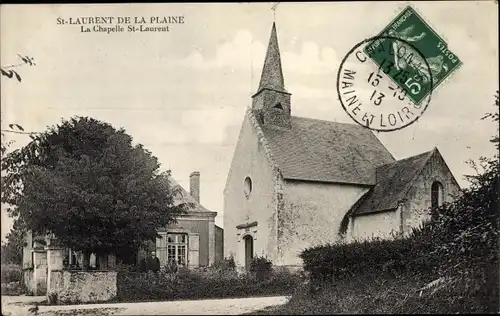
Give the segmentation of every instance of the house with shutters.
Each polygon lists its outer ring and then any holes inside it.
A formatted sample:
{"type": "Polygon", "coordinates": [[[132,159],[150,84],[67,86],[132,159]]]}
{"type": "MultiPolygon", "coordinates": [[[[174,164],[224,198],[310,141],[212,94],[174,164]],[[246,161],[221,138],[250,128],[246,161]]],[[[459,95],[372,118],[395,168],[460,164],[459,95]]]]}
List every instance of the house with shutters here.
{"type": "Polygon", "coordinates": [[[157,231],[162,238],[157,238],[155,245],[151,244],[148,248],[148,254],[145,250],[139,251],[138,256],[139,260],[148,255],[152,251],[156,252],[156,256],[159,258],[161,266],[165,266],[169,262],[174,262],[178,265],[194,268],[199,267],[206,267],[211,265],[216,261],[222,260],[223,256],[223,229],[215,224],[215,219],[217,212],[208,211],[200,202],[200,173],[196,171],[191,173],[190,178],[190,191],[189,193],[181,186],[177,182],[172,176],[169,176],[170,187],[177,192],[173,202],[177,205],[182,204],[188,204],[192,205],[185,214],[176,218],[176,223],[173,223],[157,231]]]}
{"type": "MultiPolygon", "coordinates": [[[[176,205],[189,203],[190,207],[185,214],[176,218],[176,222],[158,230],[160,237],[154,242],[149,242],[146,248],[138,250],[120,258],[125,264],[139,264],[142,259],[154,252],[159,259],[161,267],[166,266],[168,262],[174,262],[178,265],[190,268],[207,267],[215,262],[223,259],[223,229],[214,224],[217,213],[210,211],[200,204],[200,173],[196,171],[190,174],[190,190],[189,194],[172,176],[168,177],[169,185],[176,193],[173,201],[176,205]]],[[[57,246],[57,241],[47,236],[33,236],[30,231],[24,236],[23,257],[23,279],[27,289],[36,294],[45,294],[50,272],[54,266],[66,270],[78,270],[82,268],[82,251],[74,251],[69,248],[61,248],[57,246]]],[[[90,254],[90,270],[114,270],[116,262],[116,253],[102,255],[90,254]]]]}
{"type": "Polygon", "coordinates": [[[224,189],[224,256],[233,255],[239,268],[248,268],[253,256],[265,256],[278,266],[299,267],[303,264],[298,256],[304,248],[337,241],[377,237],[385,238],[410,232],[412,227],[420,225],[428,216],[425,210],[450,201],[460,193],[460,187],[436,146],[427,152],[403,159],[396,159],[369,128],[356,124],[349,124],[292,116],[292,95],[285,87],[276,27],[273,23],[269,42],[259,85],[245,114],[224,189]]]}

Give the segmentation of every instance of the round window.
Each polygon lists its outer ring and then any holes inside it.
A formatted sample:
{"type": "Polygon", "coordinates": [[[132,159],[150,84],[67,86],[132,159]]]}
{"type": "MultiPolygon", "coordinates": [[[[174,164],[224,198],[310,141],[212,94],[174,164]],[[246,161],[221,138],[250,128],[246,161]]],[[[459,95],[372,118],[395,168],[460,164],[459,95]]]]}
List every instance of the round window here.
{"type": "Polygon", "coordinates": [[[248,177],[246,177],[244,181],[244,193],[247,198],[248,198],[251,193],[252,189],[252,182],[250,178],[248,177]]]}

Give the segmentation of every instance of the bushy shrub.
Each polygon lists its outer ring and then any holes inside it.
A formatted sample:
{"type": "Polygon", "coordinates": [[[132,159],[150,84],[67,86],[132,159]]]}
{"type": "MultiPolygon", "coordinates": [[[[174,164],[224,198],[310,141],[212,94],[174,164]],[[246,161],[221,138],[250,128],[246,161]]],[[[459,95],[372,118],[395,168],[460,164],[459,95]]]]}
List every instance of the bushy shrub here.
{"type": "Polygon", "coordinates": [[[21,282],[22,278],[22,270],[20,265],[12,264],[2,264],[1,267],[1,283],[20,282],[21,282]]]}
{"type": "Polygon", "coordinates": [[[48,296],[48,300],[49,305],[57,305],[59,302],[59,297],[58,293],[54,292],[50,292],[48,296]]]}
{"type": "Polygon", "coordinates": [[[463,190],[461,196],[451,203],[445,204],[439,208],[430,210],[431,219],[419,228],[413,230],[410,236],[397,238],[393,240],[372,240],[333,244],[306,249],[300,256],[304,262],[304,269],[309,272],[313,283],[320,284],[329,281],[345,278],[355,278],[364,273],[386,273],[403,278],[418,276],[419,280],[427,283],[442,278],[457,280],[454,284],[446,284],[443,288],[424,297],[412,298],[411,303],[418,301],[418,305],[425,308],[408,308],[413,312],[420,310],[421,312],[440,311],[498,312],[499,294],[498,283],[491,280],[498,280],[499,272],[498,248],[499,234],[499,163],[497,155],[494,159],[482,159],[483,172],[469,178],[472,186],[463,190]],[[441,306],[436,305],[429,302],[440,302],[441,306]]]}
{"type": "Polygon", "coordinates": [[[478,183],[463,191],[463,195],[452,203],[442,205],[439,209],[431,210],[431,219],[420,228],[414,229],[409,236],[397,238],[393,240],[381,240],[377,239],[347,243],[339,243],[306,249],[300,256],[304,262],[304,269],[310,272],[312,278],[316,280],[329,280],[336,278],[355,275],[363,272],[380,271],[415,273],[434,278],[459,271],[480,268],[482,263],[486,262],[498,264],[498,240],[499,236],[498,195],[498,162],[487,165],[487,171],[479,177],[478,183]]]}
{"type": "Polygon", "coordinates": [[[261,280],[268,277],[271,273],[272,269],[272,262],[268,259],[265,257],[261,257],[257,256],[252,258],[252,260],[250,264],[250,272],[254,274],[257,279],[261,280]]]}
{"type": "Polygon", "coordinates": [[[272,273],[265,279],[258,279],[251,274],[226,273],[211,267],[207,269],[190,270],[186,269],[180,269],[175,273],[168,273],[164,271],[157,273],[119,272],[117,286],[117,299],[123,301],[171,300],[182,299],[200,299],[257,296],[262,295],[284,295],[291,294],[300,282],[299,277],[286,272],[272,273]]]}
{"type": "Polygon", "coordinates": [[[312,281],[331,281],[364,273],[379,272],[383,272],[389,274],[397,274],[403,270],[417,274],[421,273],[432,274],[436,267],[436,262],[432,260],[428,260],[429,254],[432,244],[432,240],[428,235],[422,234],[414,234],[410,237],[400,237],[393,240],[371,239],[372,240],[355,241],[351,243],[336,243],[329,245],[310,248],[302,252],[300,256],[303,260],[304,264],[304,270],[308,272],[312,281]]]}
{"type": "Polygon", "coordinates": [[[229,272],[237,270],[236,269],[236,264],[233,256],[231,254],[231,256],[220,261],[217,261],[210,267],[218,271],[225,271],[229,272]]]}
{"type": "Polygon", "coordinates": [[[12,282],[8,283],[1,283],[1,293],[2,295],[13,296],[17,296],[21,295],[25,293],[23,286],[18,282],[12,282]]]}

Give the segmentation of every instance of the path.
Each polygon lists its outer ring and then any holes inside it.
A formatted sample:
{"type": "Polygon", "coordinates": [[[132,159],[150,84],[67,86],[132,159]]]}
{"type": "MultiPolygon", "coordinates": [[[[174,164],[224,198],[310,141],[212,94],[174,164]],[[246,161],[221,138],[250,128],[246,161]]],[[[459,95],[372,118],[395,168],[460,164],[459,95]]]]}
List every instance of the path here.
{"type": "MultiPolygon", "coordinates": [[[[133,303],[96,304],[76,305],[44,306],[39,306],[38,315],[41,316],[64,315],[75,315],[74,311],[78,310],[77,315],[118,315],[122,316],[127,315],[233,315],[246,313],[262,309],[269,306],[285,304],[288,300],[288,297],[282,296],[276,297],[261,297],[230,299],[220,299],[189,301],[176,301],[133,303]]],[[[32,297],[24,296],[12,297],[4,296],[2,299],[2,315],[23,316],[35,315],[28,311],[29,307],[33,307],[33,301],[43,301],[46,297],[32,297]]]]}

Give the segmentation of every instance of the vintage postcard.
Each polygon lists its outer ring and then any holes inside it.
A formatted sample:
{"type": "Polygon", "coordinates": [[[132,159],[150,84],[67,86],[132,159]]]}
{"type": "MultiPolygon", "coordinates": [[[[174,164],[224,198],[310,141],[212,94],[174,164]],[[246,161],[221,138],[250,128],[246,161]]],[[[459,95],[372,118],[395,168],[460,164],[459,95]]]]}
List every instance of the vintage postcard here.
{"type": "Polygon", "coordinates": [[[226,3],[6,4],[0,6],[2,263],[2,315],[13,315],[342,314],[499,313],[498,218],[498,110],[498,2],[492,1],[398,1],[226,3]]]}

